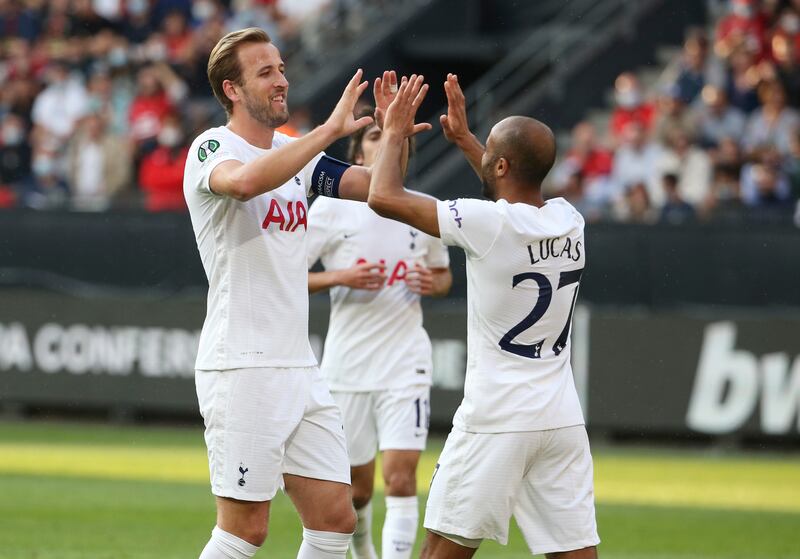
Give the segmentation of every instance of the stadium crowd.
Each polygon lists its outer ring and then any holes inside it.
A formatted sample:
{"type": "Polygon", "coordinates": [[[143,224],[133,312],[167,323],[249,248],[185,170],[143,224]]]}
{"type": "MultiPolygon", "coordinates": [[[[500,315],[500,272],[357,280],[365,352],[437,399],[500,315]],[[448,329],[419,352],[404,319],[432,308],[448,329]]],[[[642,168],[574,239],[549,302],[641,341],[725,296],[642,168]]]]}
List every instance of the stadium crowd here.
{"type": "MultiPolygon", "coordinates": [[[[97,211],[112,207],[144,207],[150,211],[185,210],[182,189],[183,168],[190,140],[212,123],[224,123],[224,116],[212,95],[206,76],[208,54],[219,39],[230,30],[257,25],[268,32],[294,68],[320,63],[319,53],[345,34],[358,32],[365,24],[365,17],[381,9],[382,0],[75,0],[0,0],[0,171],[0,207],[97,211]]],[[[288,132],[301,133],[309,128],[309,111],[295,106],[288,132]]]]}
{"type": "MultiPolygon", "coordinates": [[[[313,67],[328,43],[364,28],[365,12],[380,10],[385,0],[54,0],[0,0],[0,167],[0,207],[97,211],[112,207],[143,207],[150,211],[185,210],[180,181],[190,139],[224,117],[213,98],[206,77],[207,54],[218,39],[228,30],[254,25],[268,31],[292,66],[313,67]],[[321,28],[337,30],[333,35],[320,32],[321,28]]],[[[649,92],[632,71],[617,77],[607,134],[600,134],[589,120],[576,125],[561,162],[551,176],[552,189],[572,202],[590,221],[607,220],[642,223],[748,219],[790,221],[800,205],[800,0],[728,0],[712,31],[689,29],[683,50],[649,92]]],[[[311,128],[310,112],[304,107],[294,107],[286,132],[300,135],[311,128]]]]}
{"type": "Polygon", "coordinates": [[[624,72],[615,80],[614,105],[608,122],[606,138],[601,138],[591,121],[580,122],[573,128],[570,146],[552,178],[555,191],[573,202],[590,221],[607,219],[637,223],[683,223],[694,220],[729,220],[790,221],[795,213],[800,216],[800,0],[729,0],[710,37],[706,29],[689,29],[680,55],[666,69],[650,93],[645,90],[634,72],[624,72]]]}

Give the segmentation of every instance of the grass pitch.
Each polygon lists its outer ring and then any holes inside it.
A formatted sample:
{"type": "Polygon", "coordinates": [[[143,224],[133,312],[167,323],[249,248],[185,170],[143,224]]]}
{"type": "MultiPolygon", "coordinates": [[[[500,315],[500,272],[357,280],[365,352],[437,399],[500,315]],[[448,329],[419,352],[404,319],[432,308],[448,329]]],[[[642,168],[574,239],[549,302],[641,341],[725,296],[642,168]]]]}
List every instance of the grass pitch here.
{"type": "MultiPolygon", "coordinates": [[[[200,429],[124,428],[77,425],[0,423],[0,559],[153,559],[198,557],[214,522],[213,500],[208,488],[205,450],[200,429]]],[[[694,452],[594,450],[598,521],[601,538],[600,556],[606,559],[800,559],[800,467],[797,456],[769,456],[755,455],[715,456],[694,452]]],[[[268,541],[256,557],[289,558],[295,557],[302,529],[288,499],[280,494],[273,503],[268,541]]],[[[530,556],[518,530],[513,525],[508,547],[489,542],[483,543],[477,557],[520,558],[530,556]]],[[[419,473],[421,507],[441,443],[435,439],[423,457],[419,473]]],[[[378,543],[384,511],[381,493],[375,496],[375,539],[378,543]]]]}

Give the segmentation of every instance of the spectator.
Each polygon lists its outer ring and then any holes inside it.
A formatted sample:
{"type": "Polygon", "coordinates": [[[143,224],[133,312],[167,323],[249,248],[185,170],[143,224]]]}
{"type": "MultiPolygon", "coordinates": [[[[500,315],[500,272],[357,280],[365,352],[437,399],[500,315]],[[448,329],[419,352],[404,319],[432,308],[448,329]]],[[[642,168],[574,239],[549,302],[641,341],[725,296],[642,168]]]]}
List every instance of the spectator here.
{"type": "Polygon", "coordinates": [[[774,183],[771,189],[775,200],[789,200],[791,190],[788,178],[781,168],[782,159],[780,153],[775,146],[767,145],[759,148],[753,152],[752,162],[742,166],[741,177],[741,197],[744,204],[751,207],[760,205],[760,199],[763,195],[763,183],[765,178],[774,183]]]}
{"type": "Polygon", "coordinates": [[[766,76],[770,79],[777,79],[783,86],[787,94],[788,103],[794,107],[800,106],[800,67],[797,63],[797,48],[794,43],[785,37],[778,35],[772,39],[772,50],[775,63],[767,67],[766,76]]]}
{"type": "Polygon", "coordinates": [[[665,202],[661,208],[659,222],[674,225],[680,225],[694,220],[695,216],[695,211],[692,205],[685,201],[681,196],[678,185],[678,176],[671,173],[667,173],[662,178],[662,184],[664,191],[665,202]]]}
{"type": "Polygon", "coordinates": [[[158,147],[143,158],[139,173],[139,183],[145,197],[144,201],[145,207],[149,212],[172,211],[184,211],[186,206],[183,194],[183,176],[184,168],[188,154],[188,147],[178,119],[175,115],[170,115],[164,120],[164,124],[158,136],[158,147]]]}
{"type": "Polygon", "coordinates": [[[697,138],[700,146],[707,148],[716,148],[723,138],[742,138],[746,122],[745,114],[738,109],[729,105],[725,91],[713,85],[708,85],[703,88],[701,96],[702,103],[695,108],[693,117],[697,131],[697,138]]]}
{"type": "Polygon", "coordinates": [[[137,78],[138,87],[136,95],[130,107],[129,119],[131,136],[137,147],[137,160],[147,152],[154,148],[156,143],[156,138],[161,130],[164,118],[173,112],[177,103],[184,99],[187,94],[186,86],[174,72],[163,62],[142,67],[139,71],[137,78]]]}
{"type": "Polygon", "coordinates": [[[784,166],[785,172],[790,184],[790,198],[793,200],[800,200],[800,129],[796,129],[791,135],[790,150],[789,154],[785,159],[784,166]]]}
{"type": "Polygon", "coordinates": [[[8,207],[13,205],[16,197],[15,193],[20,187],[22,183],[30,179],[31,150],[26,138],[25,122],[21,117],[13,113],[6,113],[0,122],[0,207],[8,207]]]}
{"type": "Polygon", "coordinates": [[[58,169],[58,161],[55,153],[41,149],[34,150],[32,161],[32,176],[21,184],[20,200],[23,205],[30,208],[40,210],[60,209],[66,207],[68,199],[68,188],[66,183],[60,176],[58,169]]]}
{"type": "MultiPolygon", "coordinates": [[[[692,145],[685,133],[679,129],[674,129],[669,137],[668,148],[663,151],[659,163],[659,170],[665,174],[675,174],[678,178],[678,186],[681,197],[694,205],[700,204],[709,192],[712,172],[711,160],[704,151],[692,145]]],[[[660,207],[665,201],[663,188],[658,194],[652,193],[651,197],[654,206],[660,207]]]]}
{"type": "Polygon", "coordinates": [[[652,224],[657,221],[658,215],[654,210],[651,204],[647,186],[642,182],[635,182],[625,187],[624,196],[616,209],[617,219],[623,222],[637,224],[652,224]]]}
{"type": "Polygon", "coordinates": [[[687,108],[685,103],[681,97],[679,89],[676,85],[666,86],[658,102],[658,110],[655,120],[653,132],[653,136],[656,141],[662,144],[668,142],[668,137],[673,131],[678,130],[693,139],[695,135],[696,124],[692,114],[687,108]]]}
{"type": "Polygon", "coordinates": [[[683,46],[682,54],[675,68],[668,68],[669,83],[674,84],[676,90],[676,94],[684,104],[689,105],[697,98],[706,83],[708,46],[704,30],[693,29],[688,34],[683,46]]]}
{"type": "Polygon", "coordinates": [[[86,211],[101,211],[110,207],[112,197],[129,184],[131,166],[130,147],[123,139],[109,132],[106,121],[101,113],[92,113],[85,118],[79,126],[77,134],[68,146],[68,183],[70,188],[71,206],[75,209],[86,211]]]}
{"type": "Polygon", "coordinates": [[[800,115],[793,109],[786,106],[786,95],[783,87],[778,81],[771,81],[762,83],[758,90],[763,106],[752,113],[749,118],[745,129],[744,140],[744,146],[747,151],[751,151],[760,146],[771,145],[776,147],[783,154],[789,153],[791,135],[800,123],[800,115]]]}
{"type": "Polygon", "coordinates": [[[643,92],[636,76],[629,72],[624,72],[615,80],[615,100],[616,106],[612,112],[610,127],[613,139],[617,144],[621,140],[626,126],[632,122],[639,123],[647,134],[652,126],[655,112],[653,104],[645,102],[643,92]]]}
{"type": "Polygon", "coordinates": [[[716,28],[715,51],[720,58],[726,58],[735,50],[743,47],[753,54],[760,60],[765,52],[766,24],[755,0],[731,0],[731,12],[721,20],[716,28]]]}
{"type": "Polygon", "coordinates": [[[729,66],[725,89],[727,97],[731,105],[748,114],[758,107],[759,101],[756,89],[760,79],[759,69],[755,63],[753,55],[746,49],[741,47],[734,50],[728,60],[729,66]]]}
{"type": "Polygon", "coordinates": [[[47,80],[49,84],[35,99],[32,109],[32,119],[37,128],[36,134],[39,139],[43,137],[51,137],[60,147],[72,135],[75,125],[79,119],[83,117],[87,109],[87,93],[81,79],[71,75],[66,64],[60,61],[55,61],[47,68],[47,80]]]}
{"type": "Polygon", "coordinates": [[[740,195],[739,168],[724,164],[719,164],[714,167],[712,186],[708,195],[699,208],[699,214],[704,220],[721,221],[737,221],[741,219],[743,212],[743,206],[740,195]]]}
{"type": "Polygon", "coordinates": [[[591,208],[591,214],[596,217],[605,212],[611,204],[614,194],[614,186],[610,178],[612,172],[613,154],[597,142],[595,128],[591,123],[585,121],[577,124],[572,130],[572,144],[561,162],[553,171],[553,179],[557,188],[563,191],[568,187],[568,183],[575,180],[574,175],[578,174],[580,178],[580,189],[584,196],[587,209],[591,208]]]}
{"type": "Polygon", "coordinates": [[[173,65],[182,65],[187,63],[192,56],[193,39],[184,14],[179,9],[168,13],[162,23],[163,35],[163,40],[165,44],[167,61],[173,65]]]}
{"type": "Polygon", "coordinates": [[[779,192],[780,184],[784,178],[776,167],[768,164],[756,163],[752,169],[753,180],[756,188],[756,195],[749,202],[750,209],[747,215],[760,220],[786,220],[793,210],[795,205],[787,197],[779,192]]]}
{"type": "Polygon", "coordinates": [[[623,132],[623,143],[614,156],[612,179],[615,193],[625,194],[630,185],[641,183],[647,185],[648,192],[656,192],[660,187],[660,174],[658,166],[662,153],[660,146],[648,140],[643,125],[634,121],[627,124],[623,132]]]}

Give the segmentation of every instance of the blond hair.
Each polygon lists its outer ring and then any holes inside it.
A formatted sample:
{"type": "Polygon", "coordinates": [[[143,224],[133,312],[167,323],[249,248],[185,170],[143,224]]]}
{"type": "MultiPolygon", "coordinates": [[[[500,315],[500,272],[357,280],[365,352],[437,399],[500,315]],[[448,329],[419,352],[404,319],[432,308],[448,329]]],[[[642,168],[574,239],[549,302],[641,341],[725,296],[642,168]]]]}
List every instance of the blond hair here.
{"type": "Polygon", "coordinates": [[[228,115],[232,114],[233,104],[224,92],[223,81],[228,80],[238,85],[242,85],[242,71],[237,52],[240,45],[247,43],[270,43],[271,39],[267,33],[261,29],[252,27],[229,33],[220,39],[210,54],[207,70],[208,78],[214,94],[217,99],[224,107],[228,115]]]}

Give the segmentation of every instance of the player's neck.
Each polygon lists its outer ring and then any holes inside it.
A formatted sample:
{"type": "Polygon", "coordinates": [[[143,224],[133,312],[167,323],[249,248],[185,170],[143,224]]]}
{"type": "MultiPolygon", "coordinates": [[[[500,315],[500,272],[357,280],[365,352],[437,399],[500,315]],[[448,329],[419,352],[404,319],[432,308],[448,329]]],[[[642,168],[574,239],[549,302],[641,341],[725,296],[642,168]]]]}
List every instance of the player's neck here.
{"type": "Polygon", "coordinates": [[[541,189],[534,189],[529,185],[507,184],[498,193],[498,199],[503,199],[510,203],[522,203],[539,207],[545,206],[545,202],[541,193],[541,189]]]}
{"type": "Polygon", "coordinates": [[[227,125],[230,130],[250,144],[261,149],[271,149],[275,130],[265,126],[261,123],[249,117],[249,115],[234,112],[227,125]]]}

